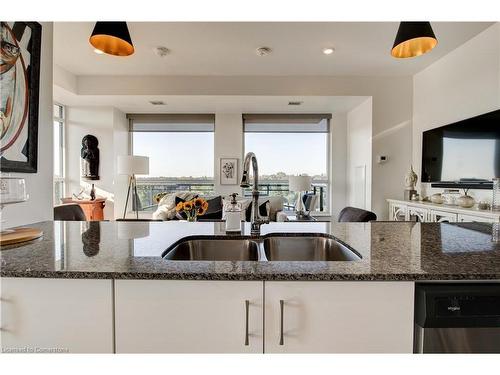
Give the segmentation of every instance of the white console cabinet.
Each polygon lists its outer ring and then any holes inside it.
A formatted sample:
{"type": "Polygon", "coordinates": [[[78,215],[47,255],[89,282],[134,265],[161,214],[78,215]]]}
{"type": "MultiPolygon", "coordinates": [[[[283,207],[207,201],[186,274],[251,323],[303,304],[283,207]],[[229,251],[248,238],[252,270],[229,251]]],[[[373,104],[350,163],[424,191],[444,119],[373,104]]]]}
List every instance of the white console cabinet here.
{"type": "Polygon", "coordinates": [[[475,208],[462,208],[458,206],[450,206],[442,204],[435,204],[428,202],[418,202],[399,200],[388,199],[389,209],[389,220],[394,221],[407,221],[430,222],[487,222],[489,223],[500,222],[500,211],[482,210],[475,208]]]}

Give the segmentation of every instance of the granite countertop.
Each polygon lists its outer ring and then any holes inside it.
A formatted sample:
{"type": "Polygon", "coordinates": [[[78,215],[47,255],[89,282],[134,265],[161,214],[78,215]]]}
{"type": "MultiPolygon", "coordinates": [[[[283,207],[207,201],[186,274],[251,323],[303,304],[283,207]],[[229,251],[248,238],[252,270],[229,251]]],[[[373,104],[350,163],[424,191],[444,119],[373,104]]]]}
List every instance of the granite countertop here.
{"type": "MultiPolygon", "coordinates": [[[[263,236],[273,233],[284,233],[291,236],[303,233],[322,233],[336,238],[356,251],[363,258],[357,261],[317,262],[204,261],[175,261],[161,259],[162,253],[175,242],[187,236],[225,236],[223,222],[62,222],[39,222],[30,226],[44,229],[44,238],[22,244],[2,247],[0,254],[0,276],[7,277],[87,278],[221,280],[500,280],[500,242],[493,240],[493,225],[480,223],[422,223],[398,222],[346,223],[304,222],[274,223],[263,225],[261,231],[263,236]]],[[[241,236],[246,236],[250,231],[247,223],[241,236]]]]}

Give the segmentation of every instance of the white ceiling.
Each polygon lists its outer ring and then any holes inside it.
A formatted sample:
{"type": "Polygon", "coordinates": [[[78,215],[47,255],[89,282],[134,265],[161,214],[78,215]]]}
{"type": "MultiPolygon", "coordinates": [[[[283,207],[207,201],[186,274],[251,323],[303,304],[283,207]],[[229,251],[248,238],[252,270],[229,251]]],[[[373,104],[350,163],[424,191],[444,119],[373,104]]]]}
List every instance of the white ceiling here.
{"type": "Polygon", "coordinates": [[[289,96],[200,96],[196,95],[180,96],[165,96],[129,95],[125,96],[115,95],[77,95],[54,85],[54,100],[69,106],[107,106],[117,108],[125,113],[250,113],[345,113],[370,98],[365,96],[309,96],[305,97],[289,96]],[[149,103],[150,100],[159,100],[164,101],[166,105],[155,106],[149,103]],[[304,101],[301,106],[289,106],[288,101],[304,101]]]}
{"type": "Polygon", "coordinates": [[[77,75],[291,75],[378,76],[413,75],[488,27],[492,23],[482,22],[433,22],[432,26],[439,41],[438,46],[428,54],[412,59],[398,60],[391,57],[390,52],[399,23],[389,22],[370,23],[366,22],[297,23],[257,23],[129,22],[129,28],[136,51],[131,57],[117,57],[95,54],[88,41],[94,24],[90,22],[56,22],[54,28],[54,58],[56,64],[77,75]],[[262,46],[272,47],[273,52],[270,56],[260,57],[255,54],[255,49],[262,46]],[[163,59],[154,54],[153,47],[164,46],[172,51],[163,59]],[[322,54],[322,49],[331,46],[335,47],[335,52],[329,56],[322,54]]]}

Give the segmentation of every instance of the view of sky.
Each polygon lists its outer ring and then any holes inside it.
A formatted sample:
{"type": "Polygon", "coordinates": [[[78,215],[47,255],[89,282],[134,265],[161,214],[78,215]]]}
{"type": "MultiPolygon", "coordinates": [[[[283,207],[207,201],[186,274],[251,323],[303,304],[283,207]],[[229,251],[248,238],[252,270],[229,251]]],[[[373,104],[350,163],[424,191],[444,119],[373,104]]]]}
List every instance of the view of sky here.
{"type": "Polygon", "coordinates": [[[255,153],[257,157],[259,166],[259,173],[263,175],[275,174],[282,171],[288,175],[306,174],[311,176],[316,175],[327,174],[327,149],[328,133],[245,133],[245,152],[251,151],[255,153]]]}
{"type": "MultiPolygon", "coordinates": [[[[214,177],[214,135],[213,133],[137,132],[133,136],[133,153],[137,155],[150,156],[150,177],[163,177],[214,177]]],[[[328,133],[246,133],[245,138],[245,152],[252,151],[257,155],[260,175],[270,175],[282,172],[295,175],[300,174],[316,175],[327,174],[327,151],[328,133]]]]}
{"type": "Polygon", "coordinates": [[[197,133],[193,132],[189,133],[185,132],[181,133],[173,132],[135,132],[133,135],[133,155],[149,156],[150,172],[149,176],[156,177],[201,177],[205,176],[213,178],[214,172],[214,133],[208,132],[197,133]]]}

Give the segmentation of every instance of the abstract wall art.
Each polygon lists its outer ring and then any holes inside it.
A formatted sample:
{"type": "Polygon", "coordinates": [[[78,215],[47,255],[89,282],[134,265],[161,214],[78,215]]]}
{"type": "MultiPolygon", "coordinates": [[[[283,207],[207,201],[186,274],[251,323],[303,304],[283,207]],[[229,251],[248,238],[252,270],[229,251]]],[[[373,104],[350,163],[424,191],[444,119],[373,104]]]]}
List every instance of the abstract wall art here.
{"type": "Polygon", "coordinates": [[[42,29],[40,24],[35,22],[1,22],[0,27],[0,171],[5,172],[13,172],[36,173],[37,166],[38,110],[40,66],[41,35],[42,29]]]}

